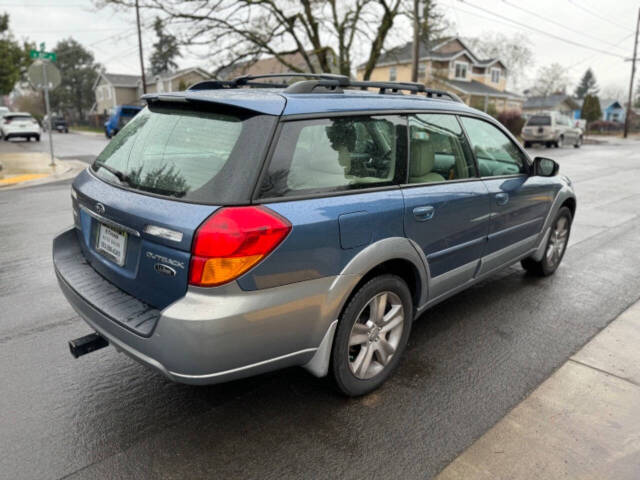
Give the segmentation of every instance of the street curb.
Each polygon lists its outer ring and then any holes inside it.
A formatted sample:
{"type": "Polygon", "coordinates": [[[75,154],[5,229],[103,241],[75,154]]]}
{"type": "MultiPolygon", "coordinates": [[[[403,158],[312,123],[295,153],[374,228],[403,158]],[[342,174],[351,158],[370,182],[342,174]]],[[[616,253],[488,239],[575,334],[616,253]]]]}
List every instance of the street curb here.
{"type": "Polygon", "coordinates": [[[78,130],[72,128],[68,130],[71,133],[90,136],[104,136],[104,132],[94,132],[90,131],[78,130]]]}

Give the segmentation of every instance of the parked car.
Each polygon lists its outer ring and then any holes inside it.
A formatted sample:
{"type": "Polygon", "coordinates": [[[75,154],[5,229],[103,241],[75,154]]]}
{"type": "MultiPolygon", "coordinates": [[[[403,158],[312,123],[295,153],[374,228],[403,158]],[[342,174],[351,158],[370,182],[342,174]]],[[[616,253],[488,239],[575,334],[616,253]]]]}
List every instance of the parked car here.
{"type": "MultiPolygon", "coordinates": [[[[61,133],[68,133],[69,131],[68,124],[64,116],[60,115],[52,115],[51,120],[52,130],[55,130],[61,133]]],[[[47,131],[49,123],[48,117],[46,114],[43,120],[43,130],[47,131]]]]}
{"type": "Polygon", "coordinates": [[[236,87],[263,83],[262,75],[229,82],[203,82],[184,92],[145,95],[148,106],[121,130],[89,168],[74,180],[71,194],[75,224],[53,240],[53,260],[59,284],[70,304],[95,332],[69,343],[75,357],[110,344],[175,381],[191,384],[212,384],[299,364],[318,377],[330,374],[345,395],[362,395],[378,387],[391,375],[405,349],[413,320],[437,303],[518,261],[533,275],[552,275],[563,258],[577,202],[570,180],[558,174],[558,164],[547,158],[531,159],[511,134],[492,117],[465,105],[452,95],[402,83],[353,82],[339,75],[307,75],[311,79],[274,89],[236,87]],[[392,89],[427,95],[387,93],[392,89]],[[363,86],[377,89],[380,93],[359,90],[363,86]]]}
{"type": "Polygon", "coordinates": [[[143,107],[127,105],[120,105],[113,108],[109,118],[104,125],[106,138],[111,138],[115,135],[134,117],[142,110],[143,107]]]}
{"type": "Polygon", "coordinates": [[[522,131],[522,136],[525,148],[528,148],[535,144],[542,144],[548,147],[554,146],[558,148],[566,144],[572,144],[576,149],[581,146],[583,139],[583,132],[569,117],[558,112],[552,111],[553,112],[539,113],[535,114],[529,117],[522,131]]]}
{"type": "Polygon", "coordinates": [[[10,112],[9,108],[8,107],[0,106],[0,119],[5,115],[10,112]]]}
{"type": "Polygon", "coordinates": [[[36,138],[36,141],[40,141],[41,131],[40,126],[35,118],[31,114],[24,112],[10,112],[2,117],[0,121],[0,136],[6,141],[13,137],[25,138],[28,142],[31,138],[36,138]]]}

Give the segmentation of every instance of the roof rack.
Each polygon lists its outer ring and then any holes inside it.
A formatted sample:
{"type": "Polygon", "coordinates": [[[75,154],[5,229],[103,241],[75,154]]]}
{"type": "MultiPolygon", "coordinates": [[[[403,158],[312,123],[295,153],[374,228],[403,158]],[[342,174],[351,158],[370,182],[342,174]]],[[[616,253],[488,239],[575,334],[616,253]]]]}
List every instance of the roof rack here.
{"type": "Polygon", "coordinates": [[[355,81],[344,75],[321,73],[323,74],[291,73],[252,75],[241,76],[229,81],[210,80],[202,81],[192,86],[187,90],[200,90],[248,87],[253,88],[283,88],[288,93],[311,93],[315,91],[339,93],[346,88],[358,88],[365,90],[372,88],[377,88],[380,94],[390,93],[399,94],[406,90],[412,94],[424,93],[428,98],[447,99],[457,102],[463,103],[461,99],[455,94],[442,90],[428,88],[424,84],[411,82],[355,81]],[[292,84],[284,82],[275,83],[260,81],[261,80],[279,78],[307,78],[308,80],[296,82],[292,84]]]}

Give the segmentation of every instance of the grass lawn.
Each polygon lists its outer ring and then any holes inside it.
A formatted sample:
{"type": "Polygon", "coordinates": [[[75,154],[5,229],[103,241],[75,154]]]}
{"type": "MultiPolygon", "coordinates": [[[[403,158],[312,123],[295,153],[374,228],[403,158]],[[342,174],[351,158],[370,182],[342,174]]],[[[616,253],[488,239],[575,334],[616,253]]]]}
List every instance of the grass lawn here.
{"type": "Polygon", "coordinates": [[[78,125],[74,126],[70,126],[70,130],[72,130],[89,132],[100,133],[104,133],[104,129],[97,127],[82,125],[78,125]]]}

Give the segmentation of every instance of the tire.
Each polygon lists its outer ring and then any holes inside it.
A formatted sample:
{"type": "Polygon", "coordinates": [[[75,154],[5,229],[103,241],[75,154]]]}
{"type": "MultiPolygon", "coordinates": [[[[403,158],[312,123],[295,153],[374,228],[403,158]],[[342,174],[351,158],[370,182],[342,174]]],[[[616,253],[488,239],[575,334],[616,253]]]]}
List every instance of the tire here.
{"type": "Polygon", "coordinates": [[[111,137],[108,130],[105,127],[105,137],[108,139],[112,138],[111,137]]]}
{"type": "Polygon", "coordinates": [[[348,302],[339,320],[332,348],[330,371],[336,386],[346,396],[358,396],[366,394],[376,389],[386,381],[396,367],[405,348],[410,333],[413,316],[413,306],[411,294],[405,282],[398,276],[386,274],[374,278],[361,286],[348,302]],[[376,305],[384,310],[384,315],[376,315],[376,305]],[[355,328],[356,323],[361,326],[355,328]]]}
{"type": "Polygon", "coordinates": [[[35,138],[37,142],[40,142],[40,135],[37,135],[35,138]]]}
{"type": "Polygon", "coordinates": [[[563,147],[563,143],[564,139],[563,136],[561,136],[555,141],[554,146],[557,148],[561,148],[563,147]]]}
{"type": "Polygon", "coordinates": [[[525,141],[524,144],[524,148],[530,148],[531,146],[531,142],[525,141]]]}
{"type": "Polygon", "coordinates": [[[580,147],[582,143],[582,136],[579,136],[577,139],[575,145],[574,143],[574,148],[580,148],[580,147]]]}
{"type": "Polygon", "coordinates": [[[551,148],[553,146],[553,142],[546,142],[545,146],[547,147],[545,148],[551,148]]]}
{"type": "Polygon", "coordinates": [[[552,224],[551,231],[545,247],[544,254],[542,260],[537,261],[529,257],[522,260],[521,263],[522,267],[530,273],[539,276],[549,276],[553,274],[559,266],[566,251],[571,229],[572,219],[571,211],[566,207],[562,207],[558,212],[552,224]],[[564,221],[564,234],[560,236],[558,228],[561,223],[561,227],[564,221]],[[554,249],[552,254],[550,250],[554,249]]]}

